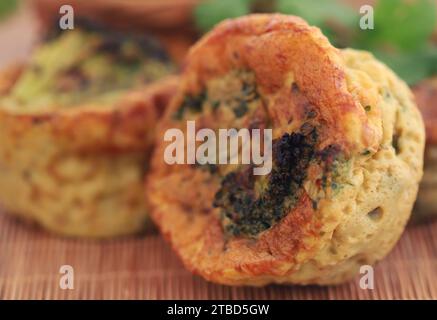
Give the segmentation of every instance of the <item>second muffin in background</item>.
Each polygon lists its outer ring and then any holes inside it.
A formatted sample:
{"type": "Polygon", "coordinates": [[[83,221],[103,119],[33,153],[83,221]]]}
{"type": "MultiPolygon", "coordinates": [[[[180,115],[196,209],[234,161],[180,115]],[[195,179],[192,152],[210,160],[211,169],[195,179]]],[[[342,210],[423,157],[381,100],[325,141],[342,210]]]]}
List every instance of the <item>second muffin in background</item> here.
{"type": "Polygon", "coordinates": [[[413,88],[419,108],[424,118],[426,133],[426,143],[424,167],[424,175],[420,187],[412,218],[412,222],[425,222],[437,218],[437,78],[430,78],[421,82],[413,88]]]}
{"type": "Polygon", "coordinates": [[[63,31],[37,49],[29,63],[4,72],[0,85],[0,204],[9,212],[35,222],[56,233],[72,236],[105,237],[135,233],[144,229],[148,220],[144,199],[144,187],[142,183],[153,141],[155,126],[175,88],[177,80],[171,77],[161,82],[152,83],[169,75],[175,70],[165,51],[157,42],[150,38],[98,29],[77,26],[74,30],[63,31]]]}

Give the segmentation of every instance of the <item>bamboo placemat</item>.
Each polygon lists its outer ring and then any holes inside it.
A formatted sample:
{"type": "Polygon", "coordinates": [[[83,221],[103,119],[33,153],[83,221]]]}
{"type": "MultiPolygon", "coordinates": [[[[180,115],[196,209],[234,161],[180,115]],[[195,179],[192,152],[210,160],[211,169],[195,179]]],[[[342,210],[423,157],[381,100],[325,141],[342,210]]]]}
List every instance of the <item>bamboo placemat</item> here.
{"type": "Polygon", "coordinates": [[[270,286],[263,288],[239,287],[229,287],[211,284],[185,270],[175,254],[156,232],[141,236],[102,241],[95,241],[59,238],[38,228],[23,224],[4,213],[0,213],[0,299],[437,299],[437,223],[409,227],[392,253],[375,267],[375,290],[364,290],[359,288],[359,277],[343,285],[327,287],[307,286],[270,286]],[[74,269],[74,290],[61,290],[59,284],[61,276],[58,269],[63,265],[71,265],[74,269]]]}

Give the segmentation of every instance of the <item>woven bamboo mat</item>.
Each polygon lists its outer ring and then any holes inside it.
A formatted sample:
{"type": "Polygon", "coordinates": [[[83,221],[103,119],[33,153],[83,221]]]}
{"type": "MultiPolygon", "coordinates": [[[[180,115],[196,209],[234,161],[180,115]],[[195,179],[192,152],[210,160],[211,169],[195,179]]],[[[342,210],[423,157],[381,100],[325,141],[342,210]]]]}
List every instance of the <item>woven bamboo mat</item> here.
{"type": "Polygon", "coordinates": [[[359,288],[359,277],[343,285],[328,287],[304,286],[269,286],[264,288],[230,287],[211,284],[185,271],[178,259],[165,242],[156,233],[113,240],[95,241],[60,238],[49,234],[38,228],[23,224],[4,213],[0,213],[0,299],[437,299],[437,223],[418,226],[409,226],[402,238],[390,255],[375,267],[375,290],[364,290],[359,288]],[[64,290],[59,287],[60,276],[59,270],[61,265],[71,265],[74,269],[74,290],[64,290]]]}

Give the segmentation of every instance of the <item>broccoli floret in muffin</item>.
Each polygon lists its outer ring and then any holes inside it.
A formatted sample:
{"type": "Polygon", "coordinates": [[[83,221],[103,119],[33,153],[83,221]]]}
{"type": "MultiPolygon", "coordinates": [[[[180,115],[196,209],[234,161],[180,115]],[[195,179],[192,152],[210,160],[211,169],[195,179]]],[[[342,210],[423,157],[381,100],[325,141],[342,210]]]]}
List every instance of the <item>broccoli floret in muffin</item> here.
{"type": "Polygon", "coordinates": [[[266,178],[253,175],[251,170],[247,170],[229,173],[222,181],[221,187],[215,196],[214,206],[222,208],[225,216],[224,222],[227,231],[234,235],[244,235],[254,236],[269,228],[289,212],[299,198],[303,188],[302,184],[305,179],[307,170],[315,155],[314,147],[317,137],[317,131],[313,130],[307,134],[297,133],[286,134],[273,142],[274,167],[270,175],[266,178]],[[256,184],[262,183],[264,178],[268,181],[260,195],[256,195],[256,184]]]}
{"type": "Polygon", "coordinates": [[[1,98],[0,103],[6,107],[18,107],[27,111],[31,108],[38,109],[42,107],[69,107],[74,105],[90,103],[112,103],[129,89],[153,81],[171,73],[174,69],[164,49],[153,38],[108,31],[83,25],[72,30],[62,31],[53,38],[49,39],[39,47],[32,57],[30,62],[6,97],[1,98]]]}

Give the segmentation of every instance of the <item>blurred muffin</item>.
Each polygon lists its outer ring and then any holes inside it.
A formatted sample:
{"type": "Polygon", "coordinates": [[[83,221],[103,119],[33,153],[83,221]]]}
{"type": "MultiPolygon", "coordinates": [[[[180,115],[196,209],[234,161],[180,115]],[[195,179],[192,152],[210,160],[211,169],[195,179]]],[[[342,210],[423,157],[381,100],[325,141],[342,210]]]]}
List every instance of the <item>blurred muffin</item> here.
{"type": "Polygon", "coordinates": [[[420,83],[413,88],[417,103],[425,121],[426,135],[426,147],[425,152],[424,175],[421,183],[417,200],[415,206],[413,217],[413,221],[425,221],[437,217],[437,78],[431,78],[420,83]]]}
{"type": "Polygon", "coordinates": [[[174,61],[181,63],[186,53],[193,42],[195,37],[194,27],[192,25],[192,11],[194,7],[200,0],[94,0],[71,0],[67,3],[61,3],[56,0],[32,0],[33,5],[42,23],[44,29],[52,29],[57,27],[60,16],[59,10],[63,4],[67,4],[73,6],[75,19],[86,19],[102,25],[109,26],[115,29],[126,32],[145,32],[157,38],[166,49],[174,61]]]}
{"type": "Polygon", "coordinates": [[[329,284],[342,282],[355,275],[362,264],[372,264],[384,257],[398,240],[410,215],[422,174],[424,139],[423,123],[408,87],[391,71],[367,52],[334,49],[317,28],[309,27],[301,18],[281,15],[252,15],[222,23],[197,43],[189,53],[179,88],[171,102],[161,123],[146,185],[152,218],[188,268],[208,280],[228,285],[264,285],[270,283],[329,284]],[[270,175],[253,176],[253,165],[166,165],[163,154],[169,144],[162,141],[167,128],[178,128],[185,133],[187,120],[194,120],[197,128],[210,128],[216,132],[220,128],[273,129],[273,167],[270,175]]]}
{"type": "Polygon", "coordinates": [[[75,29],[62,32],[37,48],[28,64],[20,67],[14,67],[3,73],[0,83],[0,181],[0,204],[9,212],[38,223],[50,230],[60,234],[75,236],[104,237],[133,233],[143,230],[148,220],[144,202],[144,187],[142,183],[153,141],[155,125],[175,87],[175,78],[170,78],[153,84],[149,83],[169,75],[174,69],[164,49],[152,39],[77,26],[75,29]]]}

